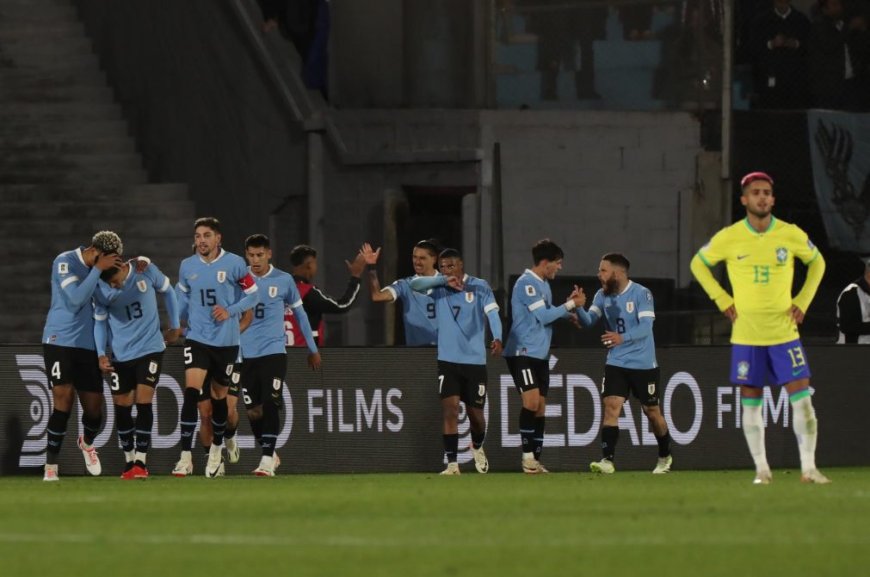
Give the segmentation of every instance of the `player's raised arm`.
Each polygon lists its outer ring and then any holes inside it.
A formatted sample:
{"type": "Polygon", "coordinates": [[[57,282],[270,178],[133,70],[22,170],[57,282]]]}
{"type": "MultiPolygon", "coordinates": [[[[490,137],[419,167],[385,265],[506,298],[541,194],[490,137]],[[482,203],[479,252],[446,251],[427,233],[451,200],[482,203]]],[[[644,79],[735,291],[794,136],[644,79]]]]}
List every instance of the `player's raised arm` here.
{"type": "Polygon", "coordinates": [[[575,309],[577,318],[582,328],[594,326],[599,321],[602,316],[602,308],[604,300],[603,295],[600,291],[594,296],[592,305],[587,310],[580,306],[575,309]]]}
{"type": "Polygon", "coordinates": [[[61,266],[66,263],[55,262],[55,272],[62,293],[70,305],[80,307],[90,300],[93,294],[102,271],[106,270],[115,266],[119,266],[124,263],[117,254],[101,254],[85,279],[81,279],[77,276],[71,273],[67,267],[61,266]]]}
{"type": "Polygon", "coordinates": [[[416,277],[409,282],[410,286],[415,292],[424,293],[434,288],[448,285],[448,277],[443,275],[435,275],[437,276],[425,277],[416,277]]]}

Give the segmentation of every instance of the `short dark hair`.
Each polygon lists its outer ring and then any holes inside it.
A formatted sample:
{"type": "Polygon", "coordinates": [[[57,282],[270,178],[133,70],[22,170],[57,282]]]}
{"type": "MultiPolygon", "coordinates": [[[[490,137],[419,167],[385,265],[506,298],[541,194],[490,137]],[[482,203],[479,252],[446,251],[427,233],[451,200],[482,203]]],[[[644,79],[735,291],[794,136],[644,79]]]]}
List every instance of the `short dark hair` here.
{"type": "Polygon", "coordinates": [[[290,256],[291,265],[295,267],[303,264],[308,257],[317,257],[317,251],[311,246],[302,244],[304,245],[296,245],[291,251],[290,256]]]}
{"type": "Polygon", "coordinates": [[[257,233],[259,234],[253,234],[246,238],[245,243],[245,249],[253,247],[260,248],[270,248],[270,239],[266,235],[257,233]]]}
{"type": "Polygon", "coordinates": [[[548,238],[540,240],[532,247],[533,262],[536,266],[538,264],[543,260],[555,261],[564,258],[564,254],[561,248],[548,238]]]}
{"type": "Polygon", "coordinates": [[[630,262],[625,256],[620,253],[606,253],[602,258],[602,260],[610,262],[612,264],[624,268],[627,272],[630,268],[630,262]]]}
{"type": "Polygon", "coordinates": [[[215,232],[220,233],[221,231],[221,226],[220,222],[217,218],[213,217],[202,217],[195,220],[194,225],[194,230],[200,226],[204,226],[210,228],[215,232]]]}
{"type": "Polygon", "coordinates": [[[416,243],[414,247],[415,249],[418,248],[426,250],[434,257],[437,258],[439,254],[439,248],[437,242],[433,239],[425,239],[416,243]]]}
{"type": "Polygon", "coordinates": [[[117,274],[121,270],[117,267],[114,266],[104,270],[100,274],[100,279],[107,283],[109,282],[111,278],[117,274]]]}
{"type": "Polygon", "coordinates": [[[454,258],[462,260],[462,257],[460,251],[456,249],[452,248],[447,248],[442,250],[438,257],[439,259],[454,258]]]}

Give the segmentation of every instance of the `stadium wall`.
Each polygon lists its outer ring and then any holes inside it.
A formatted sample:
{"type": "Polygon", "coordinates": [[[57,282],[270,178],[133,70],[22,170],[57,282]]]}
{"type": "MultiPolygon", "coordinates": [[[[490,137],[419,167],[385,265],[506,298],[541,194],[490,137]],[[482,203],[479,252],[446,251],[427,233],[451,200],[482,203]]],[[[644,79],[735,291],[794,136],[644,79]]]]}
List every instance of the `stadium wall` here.
{"type": "MultiPolygon", "coordinates": [[[[437,472],[443,465],[434,349],[344,348],[323,350],[323,371],[314,374],[306,368],[304,350],[290,350],[285,397],[286,408],[277,448],[283,462],[281,473],[437,472]]],[[[728,347],[660,348],[663,409],[674,439],[675,469],[750,468],[751,462],[741,431],[739,394],[727,381],[729,354],[728,347]]],[[[544,461],[552,471],[584,471],[590,461],[600,458],[598,436],[602,410],[597,388],[603,372],[604,353],[600,350],[558,349],[553,351],[544,461]]],[[[818,466],[865,466],[870,464],[870,448],[858,441],[867,435],[860,394],[867,388],[866,351],[860,347],[822,346],[806,348],[816,389],[814,399],[820,423],[818,466]]],[[[0,348],[0,474],[38,474],[44,461],[45,435],[51,404],[40,346],[0,348]]],[[[492,471],[519,471],[518,413],[521,405],[502,359],[489,360],[488,434],[486,444],[492,471]]],[[[183,368],[180,348],[168,349],[156,397],[154,442],[148,465],[154,474],[168,474],[180,451],[178,419],[182,396],[183,368]]],[[[766,393],[764,409],[769,460],[774,467],[797,467],[799,463],[788,401],[782,388],[766,393]]],[[[620,470],[652,468],[656,457],[656,442],[638,405],[632,400],[620,420],[621,433],[617,462],[620,470]]],[[[106,476],[120,474],[123,458],[117,444],[111,405],[97,442],[106,476]]],[[[74,442],[80,428],[78,413],[71,420],[60,461],[62,474],[84,474],[83,462],[74,442]]],[[[259,455],[243,414],[239,434],[242,456],[240,464],[228,466],[228,474],[248,474],[256,465],[259,455]]],[[[470,462],[468,424],[464,417],[460,427],[460,462],[470,462]]],[[[196,473],[201,474],[205,458],[198,446],[195,450],[196,473]]]]}

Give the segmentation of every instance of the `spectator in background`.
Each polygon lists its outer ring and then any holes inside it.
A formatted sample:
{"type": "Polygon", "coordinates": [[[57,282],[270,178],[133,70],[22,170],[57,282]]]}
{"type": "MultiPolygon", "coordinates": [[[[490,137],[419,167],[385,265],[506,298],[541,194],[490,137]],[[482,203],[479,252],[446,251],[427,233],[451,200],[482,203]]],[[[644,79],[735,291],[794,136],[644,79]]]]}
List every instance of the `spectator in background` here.
{"type": "Polygon", "coordinates": [[[848,18],[842,0],[819,0],[819,17],[812,25],[809,43],[809,83],[814,107],[830,109],[859,110],[866,108],[866,85],[868,77],[870,49],[868,42],[867,22],[865,16],[859,13],[848,18]]]}
{"type": "Polygon", "coordinates": [[[865,266],[863,275],[851,283],[840,293],[837,303],[837,318],[839,333],[838,344],[854,343],[861,344],[870,344],[870,257],[864,257],[865,266]]]}
{"type": "Polygon", "coordinates": [[[328,70],[327,50],[329,30],[329,0],[257,0],[263,16],[263,32],[268,33],[276,29],[293,43],[303,62],[302,76],[308,88],[320,90],[326,95],[328,70]]]}
{"type": "Polygon", "coordinates": [[[810,26],[808,18],[791,6],[791,0],[772,0],[772,7],[758,15],[751,23],[747,50],[749,59],[752,65],[756,92],[758,96],[757,108],[776,109],[794,109],[806,107],[808,102],[805,88],[807,77],[807,48],[810,26]]]}

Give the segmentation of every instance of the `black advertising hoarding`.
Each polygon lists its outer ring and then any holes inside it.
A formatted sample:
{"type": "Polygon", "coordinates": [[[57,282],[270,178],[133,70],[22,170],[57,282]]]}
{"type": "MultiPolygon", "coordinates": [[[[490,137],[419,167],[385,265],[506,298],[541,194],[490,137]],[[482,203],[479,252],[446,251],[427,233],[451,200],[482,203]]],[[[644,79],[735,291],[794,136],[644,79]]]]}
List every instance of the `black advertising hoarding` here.
{"type": "MultiPolygon", "coordinates": [[[[304,350],[290,350],[285,398],[286,410],[277,447],[283,462],[279,473],[306,473],[438,471],[442,468],[441,426],[434,349],[344,348],[323,350],[323,370],[315,374],[306,367],[304,350]]],[[[729,347],[684,347],[658,349],[662,375],[662,404],[674,441],[675,469],[750,468],[752,463],[740,429],[739,390],[727,382],[729,347]]],[[[587,471],[589,462],[600,458],[598,430],[603,412],[597,390],[603,373],[604,351],[592,349],[555,349],[551,358],[551,380],[543,461],[551,471],[587,471]]],[[[820,432],[817,459],[820,466],[870,465],[870,449],[861,441],[869,431],[863,416],[864,394],[868,386],[867,355],[870,349],[845,346],[808,347],[820,432]]],[[[5,475],[42,470],[50,402],[40,346],[0,347],[0,472],[5,475]]],[[[490,359],[486,447],[492,471],[520,471],[518,416],[521,405],[503,359],[490,359]]],[[[179,412],[182,401],[183,368],[180,348],[167,349],[163,373],[157,389],[153,443],[148,466],[153,474],[169,473],[180,452],[179,412]]],[[[767,432],[768,459],[773,467],[798,467],[799,461],[787,396],[781,388],[766,392],[764,410],[767,432]]],[[[652,469],[656,459],[656,442],[637,402],[630,402],[623,413],[617,459],[618,469],[652,469]]],[[[114,426],[114,413],[109,405],[102,433],[96,438],[105,476],[120,474],[123,461],[114,426]]],[[[74,441],[81,428],[78,408],[72,416],[60,463],[61,474],[84,474],[83,461],[74,441]]],[[[260,457],[243,414],[239,434],[243,460],[227,467],[228,474],[247,474],[255,468],[260,457]]],[[[460,463],[471,462],[467,421],[460,424],[460,463]]],[[[202,474],[205,454],[195,447],[195,474],[202,474]]]]}

